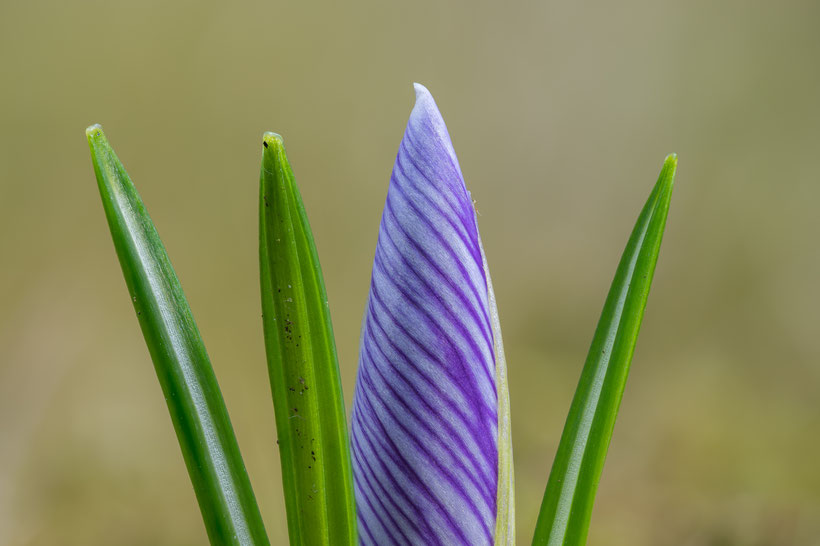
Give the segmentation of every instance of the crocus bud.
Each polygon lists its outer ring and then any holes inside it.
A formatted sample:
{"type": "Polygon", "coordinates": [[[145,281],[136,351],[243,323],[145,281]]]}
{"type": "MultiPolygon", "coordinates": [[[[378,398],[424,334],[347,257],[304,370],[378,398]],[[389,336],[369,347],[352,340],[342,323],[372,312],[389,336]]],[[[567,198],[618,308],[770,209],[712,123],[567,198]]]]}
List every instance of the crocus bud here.
{"type": "Polygon", "coordinates": [[[352,419],[352,453],[360,539],[362,544],[435,544],[506,545],[514,543],[513,476],[506,369],[496,307],[473,204],[441,114],[427,89],[416,83],[416,99],[392,173],[376,249],[369,296],[362,329],[359,367],[352,419]]]}

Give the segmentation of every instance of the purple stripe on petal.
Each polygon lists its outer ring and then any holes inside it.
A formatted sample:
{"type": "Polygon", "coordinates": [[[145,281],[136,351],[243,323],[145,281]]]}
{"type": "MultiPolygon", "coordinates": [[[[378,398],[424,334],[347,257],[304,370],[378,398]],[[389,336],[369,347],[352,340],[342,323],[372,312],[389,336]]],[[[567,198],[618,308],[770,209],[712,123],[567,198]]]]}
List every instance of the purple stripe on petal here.
{"type": "MultiPolygon", "coordinates": [[[[387,510],[391,512],[391,515],[403,530],[405,541],[409,543],[420,542],[425,534],[430,534],[428,530],[421,528],[416,520],[412,519],[412,513],[405,507],[395,502],[387,492],[388,490],[380,482],[376,481],[376,475],[368,466],[368,472],[360,474],[364,483],[360,486],[358,479],[354,478],[357,487],[361,487],[364,494],[369,500],[370,496],[377,498],[377,502],[387,510]]],[[[360,460],[356,461],[361,465],[366,466],[366,462],[360,460]]]]}
{"type": "MultiPolygon", "coordinates": [[[[473,419],[469,417],[451,396],[454,390],[442,389],[412,365],[401,365],[408,362],[406,355],[399,352],[390,352],[399,366],[390,366],[390,370],[399,381],[406,382],[413,391],[423,408],[418,411],[429,413],[430,418],[445,426],[449,425],[447,432],[453,434],[453,438],[462,441],[465,447],[465,453],[469,452],[487,475],[489,481],[495,469],[489,467],[496,462],[486,460],[487,451],[482,451],[478,443],[481,439],[474,436],[473,432],[476,427],[471,426],[473,419]]],[[[390,362],[391,358],[387,356],[390,349],[383,350],[377,339],[370,348],[374,348],[378,353],[379,359],[373,361],[375,366],[380,366],[379,362],[390,362]]],[[[363,356],[369,353],[363,350],[363,356]]]]}
{"type": "MultiPolygon", "coordinates": [[[[395,444],[391,441],[382,428],[375,432],[366,425],[360,428],[360,436],[363,440],[362,444],[366,449],[361,452],[361,458],[378,461],[382,466],[383,470],[396,484],[390,495],[397,500],[403,498],[407,507],[415,508],[415,516],[424,515],[422,521],[431,527],[431,533],[421,544],[433,543],[454,544],[465,544],[467,540],[452,517],[430,490],[426,488],[425,483],[408,463],[395,444]]],[[[393,544],[385,537],[379,537],[379,544],[393,544]]],[[[362,467],[354,464],[354,472],[362,472],[362,467]]],[[[360,517],[369,515],[365,512],[360,512],[360,517]]]]}
{"type": "Polygon", "coordinates": [[[443,120],[428,90],[416,84],[416,100],[394,165],[378,238],[369,297],[362,328],[361,349],[352,420],[353,467],[362,544],[447,544],[493,545],[495,541],[499,486],[499,426],[495,332],[488,293],[488,282],[473,206],[443,120]]]}
{"type": "MultiPolygon", "coordinates": [[[[452,245],[448,244],[445,239],[439,238],[447,255],[440,256],[438,260],[431,256],[403,230],[399,230],[401,234],[406,235],[409,243],[418,252],[419,258],[441,273],[441,282],[452,286],[456,290],[460,291],[460,297],[464,300],[464,305],[473,308],[477,305],[484,314],[485,321],[489,322],[485,307],[481,303],[485,296],[478,293],[476,287],[471,284],[466,287],[469,292],[462,292],[454,285],[453,275],[447,275],[447,257],[455,260],[454,266],[458,268],[461,274],[468,276],[469,274],[457,259],[457,253],[453,250],[452,245]],[[446,263],[440,263],[443,259],[446,263]]],[[[420,222],[428,224],[431,230],[436,224],[434,214],[430,214],[429,209],[426,216],[421,213],[418,206],[411,205],[413,211],[418,217],[420,222]]],[[[492,334],[488,329],[485,334],[491,345],[492,334]]],[[[395,216],[393,209],[388,203],[386,210],[395,216]]],[[[408,258],[411,262],[418,261],[411,253],[408,258]]],[[[385,231],[386,238],[390,239],[390,231],[385,231]]],[[[485,322],[476,317],[476,321],[483,325],[485,322]]],[[[405,246],[403,249],[407,255],[409,249],[405,246]]]]}
{"type": "MultiPolygon", "coordinates": [[[[426,424],[414,414],[413,408],[400,398],[397,392],[390,387],[389,383],[371,379],[363,373],[360,378],[368,388],[378,391],[386,390],[386,396],[400,401],[400,412],[395,412],[388,407],[384,408],[385,415],[391,424],[400,428],[402,432],[406,433],[414,447],[426,453],[430,459],[436,461],[437,466],[441,468],[441,474],[454,478],[456,486],[464,492],[480,489],[486,485],[486,480],[480,480],[466,468],[465,461],[461,460],[452,450],[449,442],[443,442],[439,436],[426,424]],[[427,435],[428,444],[418,444],[418,436],[412,433],[420,429],[427,435]]],[[[487,507],[494,507],[494,498],[487,497],[486,490],[482,496],[487,507]]],[[[468,495],[469,499],[475,499],[474,495],[468,495]]],[[[484,508],[479,506],[477,510],[484,508]]]]}
{"type": "MultiPolygon", "coordinates": [[[[469,466],[471,476],[468,476],[478,488],[484,487],[493,478],[489,469],[482,469],[480,462],[472,456],[468,447],[459,436],[458,432],[445,420],[436,420],[436,410],[425,400],[420,398],[418,392],[412,386],[408,387],[403,377],[395,387],[393,381],[388,381],[384,374],[380,371],[378,365],[374,362],[371,369],[376,372],[374,376],[379,383],[377,388],[389,390],[392,397],[400,402],[407,415],[416,421],[416,426],[423,428],[430,436],[435,438],[437,447],[447,452],[448,457],[456,460],[452,463],[467,471],[466,465],[469,466]],[[484,482],[473,479],[472,474],[483,473],[484,482]],[[421,401],[422,408],[413,407],[421,401]]],[[[362,357],[372,359],[368,353],[362,357]]]]}

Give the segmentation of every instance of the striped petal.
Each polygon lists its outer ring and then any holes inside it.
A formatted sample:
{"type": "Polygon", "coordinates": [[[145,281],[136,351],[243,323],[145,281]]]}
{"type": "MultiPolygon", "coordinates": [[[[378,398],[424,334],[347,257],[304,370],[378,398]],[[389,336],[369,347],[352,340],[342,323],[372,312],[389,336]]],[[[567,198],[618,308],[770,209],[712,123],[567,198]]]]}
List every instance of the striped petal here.
{"type": "Polygon", "coordinates": [[[363,322],[359,366],[352,420],[352,454],[361,544],[468,544],[472,545],[513,544],[512,457],[509,430],[509,408],[503,352],[495,302],[472,203],[443,120],[430,93],[416,83],[416,100],[393,169],[375,255],[369,298],[363,322]]]}

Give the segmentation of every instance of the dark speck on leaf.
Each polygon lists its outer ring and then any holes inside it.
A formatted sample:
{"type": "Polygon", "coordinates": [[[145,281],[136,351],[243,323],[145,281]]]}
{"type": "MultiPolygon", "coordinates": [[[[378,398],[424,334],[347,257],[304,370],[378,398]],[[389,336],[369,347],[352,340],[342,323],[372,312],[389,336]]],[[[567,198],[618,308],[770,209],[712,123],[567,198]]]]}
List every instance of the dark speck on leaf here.
{"type": "Polygon", "coordinates": [[[268,145],[266,141],[263,141],[263,146],[266,148],[268,148],[268,145]]]}

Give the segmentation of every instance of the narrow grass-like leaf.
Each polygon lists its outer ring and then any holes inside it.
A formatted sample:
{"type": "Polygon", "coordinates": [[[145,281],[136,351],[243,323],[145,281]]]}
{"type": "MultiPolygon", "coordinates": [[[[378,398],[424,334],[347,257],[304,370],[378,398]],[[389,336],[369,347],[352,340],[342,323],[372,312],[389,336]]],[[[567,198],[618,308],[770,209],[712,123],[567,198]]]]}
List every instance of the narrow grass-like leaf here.
{"type": "Polygon", "coordinates": [[[639,216],[617,269],[596,330],[569,413],[552,468],[537,523],[533,544],[555,546],[579,546],[585,544],[595,496],[625,385],[658,256],[668,211],[676,167],[677,157],[673,154],[666,158],[658,180],[639,216]]]}
{"type": "Polygon", "coordinates": [[[356,521],[348,437],[338,363],[325,286],[311,230],[280,135],[264,133],[260,188],[260,269],[264,333],[275,413],[290,541],[292,545],[339,545],[356,543],[356,521]]]}
{"type": "Polygon", "coordinates": [[[86,129],[92,160],[106,216],[128,289],[163,391],[211,543],[215,545],[269,545],[257,504],[239,450],[224,402],[199,332],[164,247],[137,191],[99,126],[95,125],[86,129]]]}

